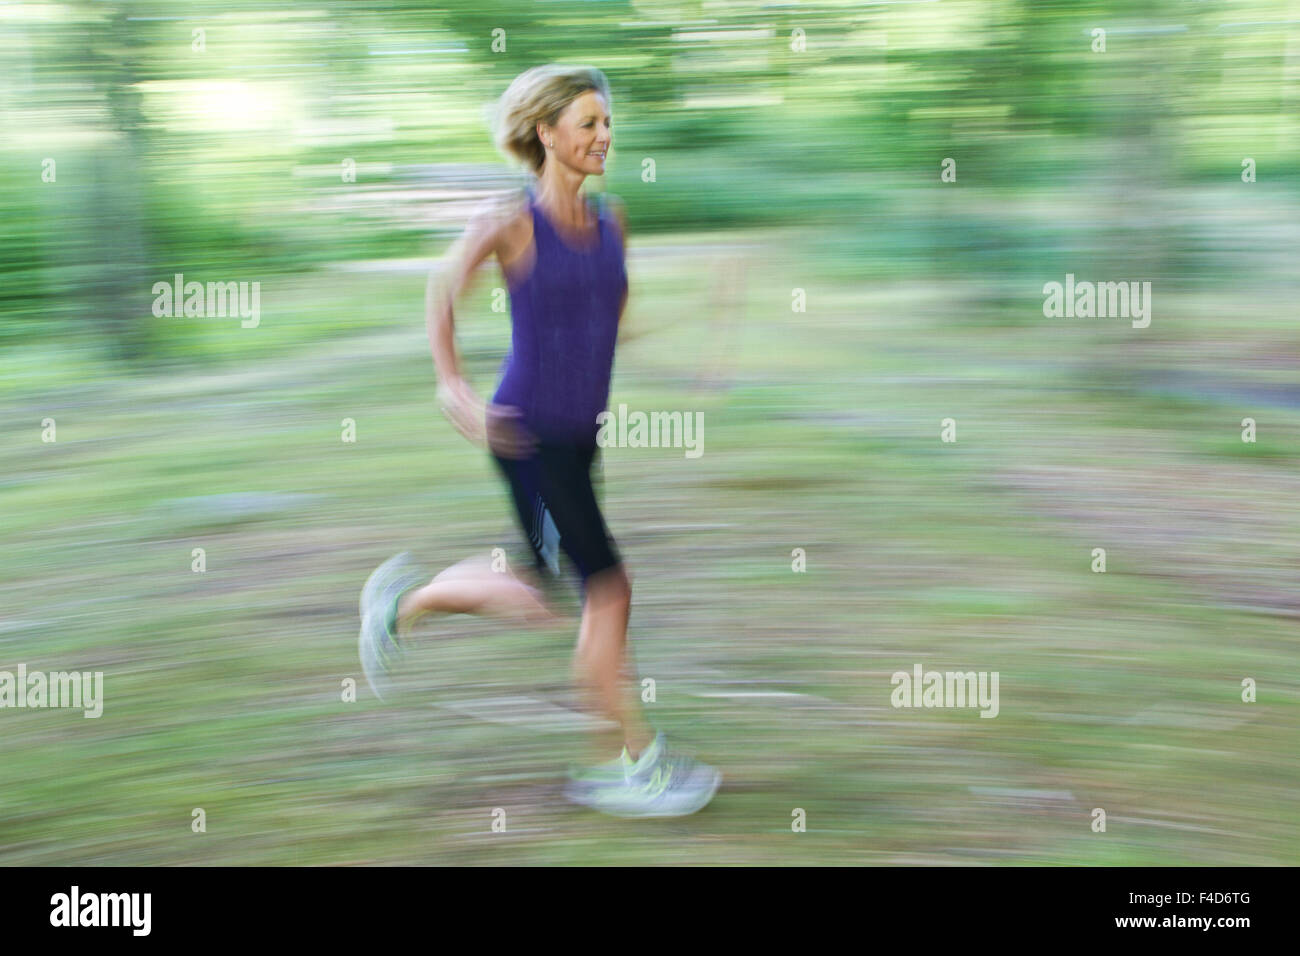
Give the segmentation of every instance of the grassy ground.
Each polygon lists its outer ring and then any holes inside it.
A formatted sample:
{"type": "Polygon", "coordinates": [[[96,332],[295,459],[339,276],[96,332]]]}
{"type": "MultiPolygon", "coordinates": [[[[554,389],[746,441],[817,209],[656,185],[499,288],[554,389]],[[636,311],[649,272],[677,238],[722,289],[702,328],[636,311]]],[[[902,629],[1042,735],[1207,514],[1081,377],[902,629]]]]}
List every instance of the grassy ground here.
{"type": "MultiPolygon", "coordinates": [[[[704,456],[688,460],[679,449],[607,449],[603,471],[607,517],[635,577],[632,634],[642,674],[657,682],[650,718],[727,775],[710,808],[681,822],[632,823],[605,819],[560,802],[561,772],[583,743],[527,700],[565,704],[571,630],[521,630],[461,617],[424,633],[402,702],[383,706],[368,693],[355,653],[357,592],[375,563],[408,547],[431,569],[515,540],[506,498],[487,462],[437,415],[418,273],[337,271],[263,289],[263,329],[211,328],[210,335],[263,336],[215,368],[79,380],[76,363],[16,372],[3,399],[0,669],[104,671],[104,717],[54,710],[0,710],[0,862],[7,864],[853,863],[1234,865],[1296,862],[1300,668],[1295,664],[1298,410],[1285,384],[1300,349],[1288,294],[1164,293],[1149,330],[1118,320],[1044,320],[1039,283],[856,280],[849,270],[771,237],[748,253],[743,315],[709,305],[713,266],[688,246],[643,244],[633,271],[635,337],[620,350],[613,400],[634,408],[704,412],[704,456]],[[1000,713],[890,707],[891,673],[925,669],[1000,672],[1000,713]],[[319,316],[326,327],[353,308],[375,317],[362,329],[280,348],[276,318],[319,316]],[[485,721],[464,714],[501,697],[526,701],[485,721]],[[1256,418],[1259,442],[1241,443],[1241,418],[1256,418]],[[57,420],[57,443],[39,441],[44,417],[57,420]],[[1092,573],[1092,548],[1106,548],[1107,573],[1092,573]],[[940,421],[955,418],[957,442],[940,442],[940,421]],[[794,287],[807,291],[807,313],[791,314],[794,287]],[[1245,677],[1258,681],[1258,702],[1240,701],[1245,677]],[[806,549],[807,572],[792,572],[792,549],[806,549]],[[1094,807],[1107,811],[1106,833],[1091,831],[1094,807]],[[206,572],[191,571],[192,549],[206,549],[206,572]],[[191,811],[202,807],[207,833],[191,832],[191,811]],[[343,418],[356,421],[356,443],[341,441],[343,418]],[[791,832],[794,809],[807,812],[807,832],[791,832]],[[341,700],[346,680],[359,681],[357,702],[341,700]],[[506,831],[492,832],[493,809],[505,810],[506,831]]],[[[462,315],[462,342],[477,384],[488,390],[506,342],[506,317],[489,313],[485,288],[462,315]]]]}

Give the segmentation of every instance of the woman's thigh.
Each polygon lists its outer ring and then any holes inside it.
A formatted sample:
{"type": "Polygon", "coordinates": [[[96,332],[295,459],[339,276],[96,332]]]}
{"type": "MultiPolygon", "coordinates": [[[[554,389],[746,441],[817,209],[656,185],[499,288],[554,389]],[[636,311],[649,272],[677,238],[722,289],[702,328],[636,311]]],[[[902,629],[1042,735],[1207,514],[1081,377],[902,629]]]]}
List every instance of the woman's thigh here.
{"type": "Polygon", "coordinates": [[[559,536],[560,546],[573,562],[584,580],[621,562],[616,545],[605,523],[592,483],[592,462],[595,451],[594,447],[561,446],[542,446],[540,458],[541,495],[552,517],[559,536]]]}
{"type": "Polygon", "coordinates": [[[539,572],[558,575],[558,553],[561,549],[574,564],[583,580],[622,561],[605,524],[592,484],[591,476],[594,447],[548,444],[542,443],[533,457],[526,459],[493,458],[508,483],[518,520],[539,572]]]}

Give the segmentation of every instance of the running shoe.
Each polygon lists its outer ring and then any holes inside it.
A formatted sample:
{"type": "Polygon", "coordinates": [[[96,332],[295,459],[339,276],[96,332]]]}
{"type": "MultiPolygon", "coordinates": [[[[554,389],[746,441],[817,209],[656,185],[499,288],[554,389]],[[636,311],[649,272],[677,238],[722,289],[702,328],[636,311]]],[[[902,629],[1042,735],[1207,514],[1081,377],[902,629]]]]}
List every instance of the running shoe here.
{"type": "Polygon", "coordinates": [[[664,735],[660,732],[636,762],[632,762],[625,748],[619,760],[573,774],[566,789],[566,797],[573,802],[610,815],[622,817],[674,817],[694,813],[709,803],[718,789],[722,776],[717,769],[687,756],[669,750],[664,735]]]}
{"type": "Polygon", "coordinates": [[[362,590],[360,601],[361,626],[359,636],[359,653],[364,673],[372,690],[379,699],[384,700],[391,696],[393,688],[392,675],[400,664],[404,653],[397,630],[397,607],[401,596],[421,583],[422,577],[411,564],[409,552],[404,552],[383,563],[372,573],[362,590]]]}

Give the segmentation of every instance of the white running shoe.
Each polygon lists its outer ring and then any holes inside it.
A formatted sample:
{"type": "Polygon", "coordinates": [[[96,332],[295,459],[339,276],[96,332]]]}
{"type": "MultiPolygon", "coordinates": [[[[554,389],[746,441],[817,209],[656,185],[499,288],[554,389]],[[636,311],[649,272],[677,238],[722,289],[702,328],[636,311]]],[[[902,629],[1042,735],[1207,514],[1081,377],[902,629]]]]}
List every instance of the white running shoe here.
{"type": "Polygon", "coordinates": [[[659,733],[637,762],[631,761],[625,749],[620,759],[612,763],[573,773],[565,792],[568,800],[607,814],[622,817],[671,817],[689,815],[701,809],[711,801],[721,782],[721,773],[715,768],[679,753],[669,752],[664,734],[659,733]]]}
{"type": "Polygon", "coordinates": [[[401,662],[404,652],[397,633],[396,608],[401,595],[421,582],[421,577],[411,564],[409,552],[403,552],[380,565],[370,576],[362,590],[360,601],[361,626],[359,636],[359,653],[364,673],[373,692],[382,701],[393,695],[392,675],[401,662]]]}

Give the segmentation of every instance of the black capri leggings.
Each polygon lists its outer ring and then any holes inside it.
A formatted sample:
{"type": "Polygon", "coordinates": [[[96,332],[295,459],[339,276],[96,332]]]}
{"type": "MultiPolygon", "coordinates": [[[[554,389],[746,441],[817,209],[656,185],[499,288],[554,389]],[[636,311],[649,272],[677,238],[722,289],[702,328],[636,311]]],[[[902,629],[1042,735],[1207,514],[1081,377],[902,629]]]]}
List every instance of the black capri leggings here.
{"type": "Polygon", "coordinates": [[[622,562],[600,510],[592,483],[592,467],[597,445],[572,445],[541,442],[532,457],[525,459],[508,459],[491,455],[508,483],[521,527],[530,547],[536,568],[542,576],[560,577],[559,552],[563,551],[575,565],[581,577],[584,598],[587,578],[622,562]]]}

